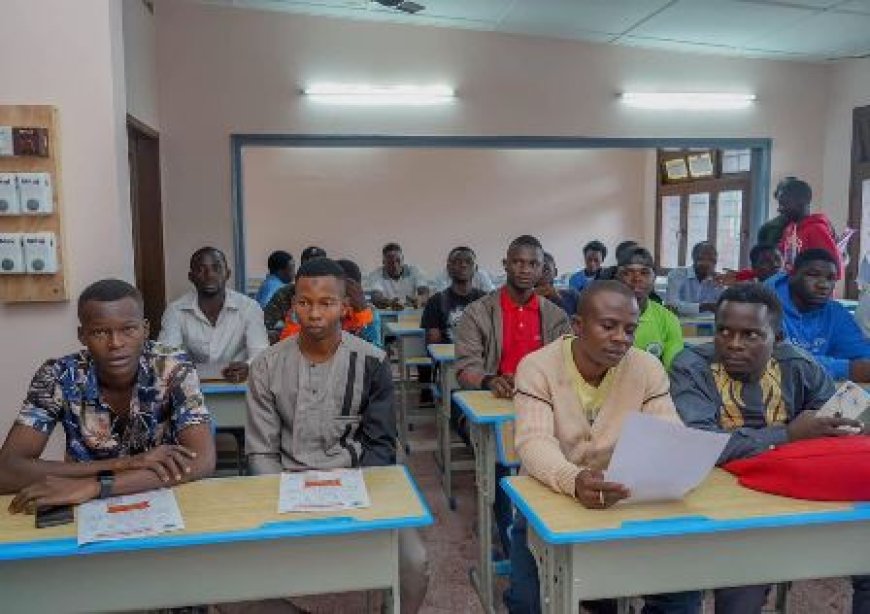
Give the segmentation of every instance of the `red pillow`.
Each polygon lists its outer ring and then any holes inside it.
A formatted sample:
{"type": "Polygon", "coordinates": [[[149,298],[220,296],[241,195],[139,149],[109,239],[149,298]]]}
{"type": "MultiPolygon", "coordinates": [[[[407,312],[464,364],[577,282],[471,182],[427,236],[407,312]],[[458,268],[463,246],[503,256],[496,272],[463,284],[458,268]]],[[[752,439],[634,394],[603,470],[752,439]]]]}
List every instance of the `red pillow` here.
{"type": "Polygon", "coordinates": [[[827,501],[870,501],[870,436],[848,436],[843,437],[808,439],[782,445],[756,456],[727,462],[722,468],[737,476],[742,486],[758,491],[800,499],[827,501]]]}

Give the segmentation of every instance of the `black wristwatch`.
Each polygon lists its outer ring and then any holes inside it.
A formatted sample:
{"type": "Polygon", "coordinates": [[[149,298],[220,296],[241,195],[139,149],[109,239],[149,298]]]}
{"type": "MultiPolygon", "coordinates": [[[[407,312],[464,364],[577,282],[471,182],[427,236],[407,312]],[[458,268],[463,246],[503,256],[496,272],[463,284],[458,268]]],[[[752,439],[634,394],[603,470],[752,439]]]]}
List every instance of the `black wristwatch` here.
{"type": "Polygon", "coordinates": [[[496,376],[491,374],[486,374],[481,380],[481,389],[488,390],[491,382],[496,376]]]}
{"type": "Polygon", "coordinates": [[[116,474],[111,470],[103,470],[98,473],[97,477],[100,487],[99,498],[104,499],[111,496],[116,474]]]}

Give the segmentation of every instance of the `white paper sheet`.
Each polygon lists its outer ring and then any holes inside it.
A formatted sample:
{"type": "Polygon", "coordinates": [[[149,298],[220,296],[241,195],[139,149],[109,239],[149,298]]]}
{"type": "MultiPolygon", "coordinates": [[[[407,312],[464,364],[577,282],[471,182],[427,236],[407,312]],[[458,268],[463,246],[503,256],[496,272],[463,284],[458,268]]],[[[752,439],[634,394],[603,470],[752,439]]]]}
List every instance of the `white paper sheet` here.
{"type": "Polygon", "coordinates": [[[730,435],[692,429],[641,413],[632,413],[625,422],[609,466],[605,473],[605,480],[624,484],[632,492],[626,502],[678,500],[704,480],[713,468],[729,439],[730,435]]]}
{"type": "Polygon", "coordinates": [[[166,532],[184,529],[184,523],[174,494],[171,489],[160,489],[132,495],[128,495],[92,500],[80,505],[78,509],[78,545],[102,541],[110,541],[156,535],[166,532]]]}
{"type": "Polygon", "coordinates": [[[362,472],[358,469],[337,469],[329,471],[315,471],[282,473],[279,494],[279,513],[321,511],[337,511],[370,507],[370,501],[362,472]]]}
{"type": "Polygon", "coordinates": [[[817,412],[817,416],[840,416],[844,418],[859,420],[866,425],[870,423],[870,395],[859,385],[850,381],[844,381],[835,393],[817,412]]]}

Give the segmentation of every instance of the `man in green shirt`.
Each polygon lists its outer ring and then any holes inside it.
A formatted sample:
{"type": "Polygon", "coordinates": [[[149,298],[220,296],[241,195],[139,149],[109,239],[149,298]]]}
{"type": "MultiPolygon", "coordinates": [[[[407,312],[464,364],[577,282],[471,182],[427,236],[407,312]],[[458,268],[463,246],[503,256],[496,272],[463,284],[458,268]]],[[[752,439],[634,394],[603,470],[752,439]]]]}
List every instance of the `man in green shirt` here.
{"type": "Polygon", "coordinates": [[[637,246],[623,253],[617,265],[617,278],[631,288],[635,295],[641,312],[635,333],[634,346],[652,354],[661,360],[668,371],[674,358],[683,348],[682,330],[678,318],[669,310],[655,301],[649,300],[655,281],[655,270],[654,259],[647,249],[637,246]]]}

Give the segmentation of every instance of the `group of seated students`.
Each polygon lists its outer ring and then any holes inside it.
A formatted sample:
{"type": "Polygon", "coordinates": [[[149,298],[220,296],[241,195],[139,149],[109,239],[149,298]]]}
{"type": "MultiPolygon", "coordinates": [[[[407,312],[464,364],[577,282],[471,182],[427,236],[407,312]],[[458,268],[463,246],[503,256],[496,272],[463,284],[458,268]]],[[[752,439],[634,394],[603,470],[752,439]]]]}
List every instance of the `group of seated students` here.
{"type": "MultiPolygon", "coordinates": [[[[843,266],[835,244],[818,238],[818,217],[807,223],[809,199],[804,183],[791,178],[777,188],[781,217],[762,228],[769,240],[751,249],[751,271],[716,273],[716,246],[703,241],[692,248],[693,266],[671,270],[664,301],[655,291],[656,264],[650,251],[632,240],[616,247],[617,265],[604,268],[607,248],[596,240],[583,247],[585,267],[570,277],[568,288],[556,288],[557,265],[536,237],[524,234],[509,243],[503,261],[505,281],[498,289],[477,266],[475,252],[465,245],[449,250],[442,280],[430,285],[418,268],[404,263],[401,247],[391,242],[382,251],[383,265],[365,279],[354,261],[328,259],[324,250],[312,246],[303,252],[299,269],[286,251],[269,257],[270,273],[254,300],[226,287],[231,274],[223,252],[207,246],[193,253],[188,276],[194,289],[166,307],[158,342],[150,341],[141,294],[126,282],[107,278],[84,289],[78,301],[80,352],[43,363],[33,378],[18,417],[0,451],[0,493],[15,493],[10,511],[33,513],[37,506],[69,504],[183,483],[211,475],[215,466],[214,428],[198,382],[213,377],[247,384],[246,453],[251,474],[395,464],[396,422],[392,369],[382,343],[377,309],[422,307],[421,323],[427,343],[455,343],[457,381],[464,388],[490,390],[494,396],[513,400],[516,411],[515,445],[524,472],[589,509],[607,508],[630,495],[625,487],[602,478],[625,419],[632,412],[644,412],[700,429],[732,433],[719,463],[756,454],[787,441],[844,435],[843,426],[860,429],[860,422],[814,414],[834,393],[836,380],[870,381],[870,341],[832,295],[843,266]],[[713,342],[684,348],[679,314],[710,312],[716,327],[713,342]],[[60,422],[67,438],[64,461],[40,460],[53,428],[60,422]]],[[[540,612],[537,569],[527,545],[526,521],[499,488],[493,507],[502,555],[511,559],[511,585],[504,598],[511,613],[540,612]]],[[[402,611],[416,612],[425,597],[428,581],[427,554],[418,533],[406,530],[400,538],[402,611]]],[[[717,589],[716,611],[730,614],[760,612],[769,585],[717,589]]],[[[646,596],[644,612],[700,612],[701,592],[646,596]]],[[[854,577],[853,613],[870,614],[870,577],[854,577]]],[[[615,601],[584,603],[593,612],[616,611],[615,601]]]]}

